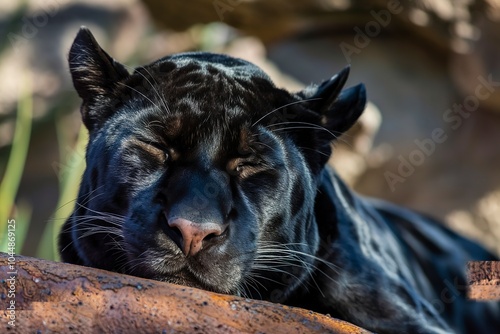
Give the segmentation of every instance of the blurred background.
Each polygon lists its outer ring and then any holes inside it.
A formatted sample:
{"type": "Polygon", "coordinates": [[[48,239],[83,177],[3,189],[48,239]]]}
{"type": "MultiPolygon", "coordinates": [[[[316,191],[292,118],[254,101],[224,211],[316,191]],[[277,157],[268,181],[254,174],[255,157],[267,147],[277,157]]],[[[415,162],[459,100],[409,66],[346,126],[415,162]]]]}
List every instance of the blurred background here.
{"type": "Polygon", "coordinates": [[[437,217],[450,227],[484,244],[492,251],[500,253],[500,0],[415,0],[411,1],[383,0],[183,0],[90,0],[0,1],[0,250],[7,250],[6,236],[8,219],[16,220],[16,253],[57,260],[56,247],[57,232],[72,208],[84,166],[86,131],[81,127],[78,97],[72,86],[67,64],[67,54],[73,38],[81,25],[89,27],[99,42],[115,59],[132,67],[144,64],[171,53],[195,50],[222,52],[252,61],[269,73],[278,86],[297,91],[305,85],[327,79],[348,64],[352,65],[349,85],[365,82],[370,103],[358,124],[336,144],[331,162],[348,183],[361,194],[383,198],[437,217]]]}

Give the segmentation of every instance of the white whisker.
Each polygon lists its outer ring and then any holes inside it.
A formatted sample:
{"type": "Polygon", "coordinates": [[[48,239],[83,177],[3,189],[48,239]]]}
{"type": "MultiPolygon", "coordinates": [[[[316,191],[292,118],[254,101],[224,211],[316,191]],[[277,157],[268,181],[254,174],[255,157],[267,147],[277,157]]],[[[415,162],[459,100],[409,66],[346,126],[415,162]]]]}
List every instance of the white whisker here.
{"type": "Polygon", "coordinates": [[[128,85],[121,82],[119,82],[117,83],[128,88],[136,92],[142,96],[150,102],[157,110],[161,112],[163,110],[155,103],[143,93],[136,89],[128,85]]]}
{"type": "Polygon", "coordinates": [[[322,98],[312,98],[310,99],[306,99],[292,102],[284,105],[273,110],[269,112],[264,115],[251,125],[252,128],[262,120],[271,114],[281,109],[295,104],[307,102],[316,100],[320,100],[322,98]]]}

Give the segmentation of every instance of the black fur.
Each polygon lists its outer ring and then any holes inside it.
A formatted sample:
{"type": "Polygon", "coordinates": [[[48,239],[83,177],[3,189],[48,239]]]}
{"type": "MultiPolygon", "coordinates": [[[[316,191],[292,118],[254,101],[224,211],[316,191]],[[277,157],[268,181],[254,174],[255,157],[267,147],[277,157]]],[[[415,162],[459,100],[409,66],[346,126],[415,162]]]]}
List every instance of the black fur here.
{"type": "Polygon", "coordinates": [[[76,90],[82,99],[82,118],[89,131],[86,168],[74,212],[65,224],[60,236],[60,250],[64,261],[230,294],[274,301],[331,314],[380,333],[436,333],[459,332],[490,333],[500,318],[498,304],[469,302],[465,298],[465,261],[474,259],[490,260],[494,257],[480,247],[422,216],[386,203],[365,199],[351,193],[325,164],[331,152],[331,142],[353,125],[364,109],[365,91],[362,84],[342,91],[349,72],[348,68],[318,86],[311,86],[295,94],[276,88],[267,75],[251,63],[226,56],[207,53],[187,53],[165,57],[130,74],[99,47],[89,31],[82,27],[70,51],[70,68],[76,90]],[[185,232],[172,222],[179,218],[192,222],[200,228],[210,226],[216,231],[203,237],[196,250],[188,246],[185,232]]]}

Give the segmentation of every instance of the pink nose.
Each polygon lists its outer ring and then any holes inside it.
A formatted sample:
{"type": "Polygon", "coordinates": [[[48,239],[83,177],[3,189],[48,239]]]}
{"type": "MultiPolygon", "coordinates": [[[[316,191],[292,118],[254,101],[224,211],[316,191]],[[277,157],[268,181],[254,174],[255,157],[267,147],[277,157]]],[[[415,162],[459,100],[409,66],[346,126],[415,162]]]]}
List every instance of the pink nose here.
{"type": "Polygon", "coordinates": [[[182,245],[181,249],[186,256],[192,256],[198,253],[203,248],[203,244],[213,239],[214,237],[219,236],[224,232],[227,226],[215,223],[197,223],[181,218],[174,218],[168,221],[168,225],[172,228],[176,228],[182,233],[182,245]]]}

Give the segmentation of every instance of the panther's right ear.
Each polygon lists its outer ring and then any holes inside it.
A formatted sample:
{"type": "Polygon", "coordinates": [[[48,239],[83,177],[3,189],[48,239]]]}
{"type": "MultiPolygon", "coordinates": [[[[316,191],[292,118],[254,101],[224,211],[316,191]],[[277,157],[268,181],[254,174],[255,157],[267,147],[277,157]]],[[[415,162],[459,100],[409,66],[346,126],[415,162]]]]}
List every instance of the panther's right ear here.
{"type": "Polygon", "coordinates": [[[122,81],[130,75],[124,66],[117,62],[104,51],[99,45],[90,31],[85,27],[81,27],[71,47],[69,54],[69,66],[73,81],[74,86],[79,95],[83,100],[83,104],[81,109],[83,122],[89,129],[93,128],[96,122],[100,121],[108,115],[100,114],[104,111],[97,110],[97,106],[102,104],[109,100],[118,82],[122,81]]]}

